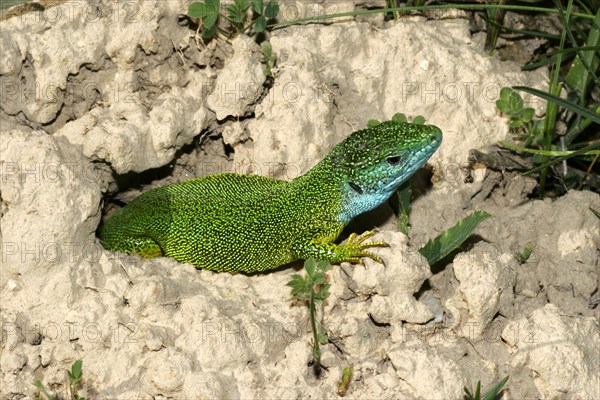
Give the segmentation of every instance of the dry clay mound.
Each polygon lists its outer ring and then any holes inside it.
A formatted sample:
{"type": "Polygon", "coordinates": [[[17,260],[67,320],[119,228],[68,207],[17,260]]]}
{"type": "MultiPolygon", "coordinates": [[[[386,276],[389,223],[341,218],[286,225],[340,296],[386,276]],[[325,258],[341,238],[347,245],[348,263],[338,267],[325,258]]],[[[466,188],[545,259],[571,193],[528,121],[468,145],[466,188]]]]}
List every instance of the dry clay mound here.
{"type": "MultiPolygon", "coordinates": [[[[412,17],[391,25],[381,20],[290,27],[273,32],[270,42],[279,60],[271,82],[263,75],[260,46],[246,36],[204,44],[177,16],[187,10],[187,1],[124,3],[103,0],[95,3],[67,2],[0,21],[1,140],[0,144],[2,237],[0,397],[32,398],[35,378],[57,392],[66,393],[65,370],[77,359],[83,359],[84,379],[80,394],[90,398],[333,398],[344,366],[354,364],[350,398],[461,398],[463,387],[481,380],[484,388],[510,374],[505,398],[600,398],[597,309],[590,302],[598,296],[600,228],[589,207],[600,208],[598,194],[574,191],[556,201],[528,199],[535,183],[518,175],[477,169],[468,183],[463,179],[469,149],[481,149],[507,137],[507,122],[496,114],[495,103],[500,87],[521,84],[543,88],[546,79],[543,73],[522,73],[517,65],[483,55],[482,37],[470,35],[468,20],[459,14],[443,21],[412,17]],[[411,241],[397,231],[392,210],[385,206],[363,219],[382,228],[375,240],[387,240],[392,247],[380,251],[387,267],[366,260],[365,266],[335,265],[328,274],[332,292],[322,311],[330,342],[323,346],[324,376],[316,380],[309,367],[311,338],[306,306],[292,301],[287,283],[299,265],[256,276],[220,274],[196,269],[167,258],[145,260],[104,251],[94,235],[103,214],[103,199],[114,195],[126,201],[148,187],[226,170],[292,179],[319,161],[335,143],[373,118],[388,119],[395,113],[421,114],[444,131],[444,142],[429,164],[435,181],[413,201],[411,241]],[[485,210],[494,215],[478,228],[474,246],[442,269],[433,271],[415,249],[474,210],[485,210]],[[526,263],[518,265],[513,254],[529,241],[536,246],[526,263]]],[[[540,113],[543,104],[531,103],[540,113]]]]}

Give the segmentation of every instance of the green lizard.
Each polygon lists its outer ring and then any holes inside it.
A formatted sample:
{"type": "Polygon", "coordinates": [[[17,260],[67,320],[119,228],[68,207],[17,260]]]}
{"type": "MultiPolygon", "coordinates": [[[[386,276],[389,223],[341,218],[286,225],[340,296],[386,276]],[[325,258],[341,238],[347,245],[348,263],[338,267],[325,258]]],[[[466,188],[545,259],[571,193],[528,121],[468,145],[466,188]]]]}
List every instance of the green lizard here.
{"type": "Polygon", "coordinates": [[[338,263],[345,261],[360,263],[365,256],[381,262],[381,258],[365,249],[389,245],[384,242],[364,242],[375,233],[369,230],[361,235],[351,234],[345,244],[334,243],[344,227],[356,216],[380,205],[392,195],[396,189],[426,162],[440,145],[443,135],[437,127],[388,121],[377,126],[354,132],[339,144],[321,161],[305,174],[289,182],[258,176],[223,173],[195,179],[154,189],[140,195],[110,218],[101,229],[99,236],[102,244],[106,249],[138,254],[144,257],[168,256],[209,270],[249,273],[273,269],[295,260],[312,258],[338,263]]]}

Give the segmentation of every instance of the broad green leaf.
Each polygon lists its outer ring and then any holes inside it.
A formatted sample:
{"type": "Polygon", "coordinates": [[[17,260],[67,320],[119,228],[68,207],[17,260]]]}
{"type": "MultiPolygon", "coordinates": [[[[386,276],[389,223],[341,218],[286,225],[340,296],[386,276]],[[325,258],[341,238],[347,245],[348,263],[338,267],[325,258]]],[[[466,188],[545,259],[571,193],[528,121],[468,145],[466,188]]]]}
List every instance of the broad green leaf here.
{"type": "Polygon", "coordinates": [[[267,22],[266,18],[262,15],[261,14],[253,23],[254,29],[257,33],[261,33],[265,30],[267,22]]]}
{"type": "Polygon", "coordinates": [[[408,121],[408,120],[405,114],[401,113],[397,113],[393,115],[392,120],[392,121],[400,123],[407,123],[408,121]]]}
{"type": "Polygon", "coordinates": [[[203,18],[212,13],[214,12],[206,6],[206,4],[198,2],[193,2],[195,3],[190,4],[188,8],[188,15],[192,18],[203,18]]]}
{"type": "Polygon", "coordinates": [[[246,17],[246,13],[249,7],[248,0],[235,0],[233,4],[231,4],[227,7],[228,15],[228,19],[236,25],[240,27],[246,17]]]}
{"type": "Polygon", "coordinates": [[[374,119],[369,119],[367,123],[367,127],[372,128],[370,127],[375,127],[381,124],[382,123],[378,120],[374,119]]]}
{"type": "Polygon", "coordinates": [[[509,127],[515,129],[517,129],[523,126],[523,121],[517,118],[511,118],[509,121],[509,127]]]}
{"type": "Polygon", "coordinates": [[[319,285],[323,283],[325,279],[325,276],[321,273],[317,273],[313,280],[313,282],[315,285],[319,285]]]}
{"type": "Polygon", "coordinates": [[[82,360],[80,359],[74,362],[71,369],[72,374],[75,378],[79,378],[81,377],[82,367],[82,360]]]}
{"type": "Polygon", "coordinates": [[[243,20],[240,16],[241,14],[237,9],[235,4],[231,4],[227,6],[227,19],[231,22],[240,24],[239,23],[243,20]]]}
{"type": "Polygon", "coordinates": [[[197,2],[192,3],[188,8],[188,15],[193,18],[204,18],[210,15],[214,15],[218,16],[219,12],[220,2],[219,0],[205,0],[205,3],[197,2]]]}
{"type": "Polygon", "coordinates": [[[425,117],[418,115],[412,121],[413,124],[422,125],[425,123],[425,117]]]}
{"type": "Polygon", "coordinates": [[[503,87],[500,92],[500,99],[496,101],[496,106],[501,112],[511,116],[518,115],[522,111],[523,107],[523,100],[520,95],[510,88],[508,87],[503,87]]]}
{"type": "Polygon", "coordinates": [[[293,274],[292,277],[292,279],[285,285],[292,287],[304,286],[304,279],[301,275],[297,274],[293,274]]]}
{"type": "Polygon", "coordinates": [[[317,270],[323,273],[327,272],[328,269],[330,265],[327,261],[322,260],[318,260],[316,266],[317,270]]]}
{"type": "Polygon", "coordinates": [[[523,122],[527,123],[531,121],[532,121],[534,114],[534,109],[532,108],[524,108],[522,112],[520,118],[523,122]]]}
{"type": "Polygon", "coordinates": [[[262,15],[264,10],[264,4],[263,0],[252,0],[251,3],[252,8],[255,13],[259,15],[262,15]]]}
{"type": "Polygon", "coordinates": [[[304,277],[298,274],[294,274],[293,273],[292,278],[286,285],[291,287],[293,288],[304,287],[304,277]]]}
{"type": "Polygon", "coordinates": [[[264,12],[264,16],[269,19],[273,19],[276,18],[279,12],[279,8],[278,1],[276,0],[270,0],[266,7],[264,12]]]}
{"type": "Polygon", "coordinates": [[[491,217],[491,214],[484,211],[477,211],[466,217],[451,228],[447,229],[434,239],[431,240],[423,247],[419,251],[428,261],[429,265],[433,265],[440,260],[449,254],[469,237],[476,227],[483,221],[491,217]]]}
{"type": "Polygon", "coordinates": [[[292,279],[286,285],[291,287],[291,296],[299,298],[304,298],[304,299],[308,298],[307,289],[307,282],[301,275],[295,274],[292,277],[292,279]]]}
{"type": "Polygon", "coordinates": [[[242,10],[244,13],[249,9],[251,5],[249,1],[247,0],[235,0],[234,2],[239,10],[242,10]]]}
{"type": "Polygon", "coordinates": [[[324,300],[329,296],[329,290],[330,284],[323,284],[320,291],[314,295],[315,300],[323,301],[324,300]]]}
{"type": "MultiPolygon", "coordinates": [[[[210,30],[214,28],[216,29],[216,23],[218,16],[218,15],[213,13],[208,15],[203,19],[204,21],[204,25],[205,31],[210,30]]],[[[210,37],[214,36],[215,35],[211,35],[210,37]]]]}
{"type": "Polygon", "coordinates": [[[206,28],[202,31],[202,35],[201,36],[206,39],[209,39],[215,37],[217,34],[217,27],[213,22],[213,24],[210,28],[206,28]]]}
{"type": "Polygon", "coordinates": [[[311,259],[306,260],[304,264],[304,268],[307,273],[308,277],[309,277],[312,279],[314,275],[316,267],[316,260],[311,258],[311,259]]]}
{"type": "Polygon", "coordinates": [[[318,334],[318,340],[320,344],[325,345],[330,342],[329,341],[328,336],[326,332],[322,332],[318,334]]]}
{"type": "Polygon", "coordinates": [[[207,8],[217,13],[219,12],[220,4],[220,0],[205,0],[205,5],[206,3],[207,8]]]}

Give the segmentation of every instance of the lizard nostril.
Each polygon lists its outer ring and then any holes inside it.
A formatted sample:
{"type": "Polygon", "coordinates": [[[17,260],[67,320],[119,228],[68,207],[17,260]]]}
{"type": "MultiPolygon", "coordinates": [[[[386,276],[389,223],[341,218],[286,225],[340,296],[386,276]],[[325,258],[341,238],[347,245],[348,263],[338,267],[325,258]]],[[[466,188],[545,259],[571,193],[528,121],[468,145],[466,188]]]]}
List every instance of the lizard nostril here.
{"type": "Polygon", "coordinates": [[[437,141],[437,136],[433,135],[431,135],[429,139],[430,139],[431,142],[433,142],[437,141]]]}

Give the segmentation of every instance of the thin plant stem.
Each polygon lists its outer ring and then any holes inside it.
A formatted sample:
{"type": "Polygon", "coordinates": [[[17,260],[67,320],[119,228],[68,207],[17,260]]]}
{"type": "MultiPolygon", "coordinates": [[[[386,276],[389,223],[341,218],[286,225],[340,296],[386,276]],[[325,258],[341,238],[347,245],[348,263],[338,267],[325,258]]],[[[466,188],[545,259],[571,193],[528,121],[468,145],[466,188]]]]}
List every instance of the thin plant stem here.
{"type": "Polygon", "coordinates": [[[310,319],[313,335],[313,342],[314,340],[313,349],[313,368],[316,375],[319,376],[321,371],[321,354],[317,331],[316,327],[315,308],[315,298],[314,286],[311,291],[310,299],[309,301],[310,319]]]}

